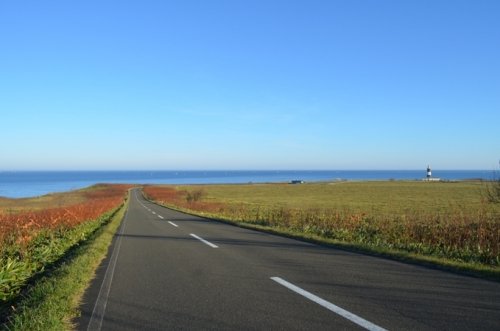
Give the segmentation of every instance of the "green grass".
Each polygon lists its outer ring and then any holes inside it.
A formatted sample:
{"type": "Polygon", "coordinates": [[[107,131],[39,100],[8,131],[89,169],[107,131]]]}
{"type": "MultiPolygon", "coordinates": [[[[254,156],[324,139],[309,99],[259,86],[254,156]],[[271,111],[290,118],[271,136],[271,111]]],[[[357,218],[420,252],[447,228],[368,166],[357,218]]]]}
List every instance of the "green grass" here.
{"type": "Polygon", "coordinates": [[[104,258],[114,235],[121,222],[127,207],[125,204],[104,226],[100,224],[90,232],[89,236],[68,252],[50,268],[45,272],[30,286],[22,293],[22,297],[16,301],[12,307],[8,307],[9,311],[9,319],[0,329],[13,330],[68,330],[73,329],[72,320],[78,316],[81,297],[93,278],[98,266],[104,258]]]}
{"type": "Polygon", "coordinates": [[[205,201],[221,202],[231,204],[243,204],[264,207],[286,207],[306,209],[313,208],[325,208],[348,209],[354,212],[368,212],[375,215],[404,213],[409,211],[416,212],[446,212],[451,207],[478,208],[482,205],[480,192],[483,186],[481,182],[429,182],[407,181],[361,181],[353,182],[315,183],[298,185],[278,184],[226,185],[176,186],[178,190],[193,190],[199,188],[206,192],[205,201]]]}

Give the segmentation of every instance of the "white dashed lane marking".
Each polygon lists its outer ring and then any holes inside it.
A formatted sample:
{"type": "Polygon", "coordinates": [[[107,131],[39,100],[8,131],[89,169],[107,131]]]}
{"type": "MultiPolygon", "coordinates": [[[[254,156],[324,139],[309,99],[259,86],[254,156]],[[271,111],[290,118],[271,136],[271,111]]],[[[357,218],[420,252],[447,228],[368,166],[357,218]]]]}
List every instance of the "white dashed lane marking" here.
{"type": "Polygon", "coordinates": [[[199,240],[205,244],[213,248],[218,248],[218,246],[212,243],[211,243],[204,239],[194,234],[189,234],[193,237],[199,240]]]}
{"type": "Polygon", "coordinates": [[[368,330],[373,331],[385,331],[387,330],[362,318],[348,311],[325,300],[313,294],[286,281],[279,277],[271,277],[272,280],[294,292],[314,302],[335,313],[368,330]]]}

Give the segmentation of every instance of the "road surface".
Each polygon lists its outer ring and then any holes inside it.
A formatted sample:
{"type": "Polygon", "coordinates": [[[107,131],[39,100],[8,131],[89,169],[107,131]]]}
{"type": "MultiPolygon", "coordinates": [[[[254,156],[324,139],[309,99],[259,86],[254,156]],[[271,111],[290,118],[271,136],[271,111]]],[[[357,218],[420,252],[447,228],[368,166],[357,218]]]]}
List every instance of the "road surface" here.
{"type": "Polygon", "coordinates": [[[76,322],[80,330],[385,330],[500,330],[500,284],[474,278],[370,256],[325,247],[237,227],[181,213],[150,203],[143,198],[139,189],[133,189],[128,210],[107,257],[98,270],[97,277],[85,294],[81,317],[76,322]]]}

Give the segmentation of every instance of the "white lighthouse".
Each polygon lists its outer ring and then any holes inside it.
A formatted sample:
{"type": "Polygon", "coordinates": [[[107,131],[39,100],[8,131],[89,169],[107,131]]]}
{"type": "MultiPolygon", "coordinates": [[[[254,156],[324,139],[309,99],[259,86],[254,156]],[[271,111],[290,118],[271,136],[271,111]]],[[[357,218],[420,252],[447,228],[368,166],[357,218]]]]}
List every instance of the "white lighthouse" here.
{"type": "Polygon", "coordinates": [[[441,181],[441,179],[436,177],[432,177],[432,172],[430,167],[428,164],[426,171],[426,177],[422,179],[424,181],[428,181],[437,182],[441,181]]]}

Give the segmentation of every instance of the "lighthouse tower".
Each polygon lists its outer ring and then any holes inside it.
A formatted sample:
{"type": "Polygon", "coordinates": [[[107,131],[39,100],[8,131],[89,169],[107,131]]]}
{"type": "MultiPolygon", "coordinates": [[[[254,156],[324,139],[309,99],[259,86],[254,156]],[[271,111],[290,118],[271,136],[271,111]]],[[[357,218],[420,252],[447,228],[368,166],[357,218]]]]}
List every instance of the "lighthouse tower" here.
{"type": "Polygon", "coordinates": [[[427,167],[427,179],[430,179],[432,175],[431,169],[429,165],[427,167]]]}

